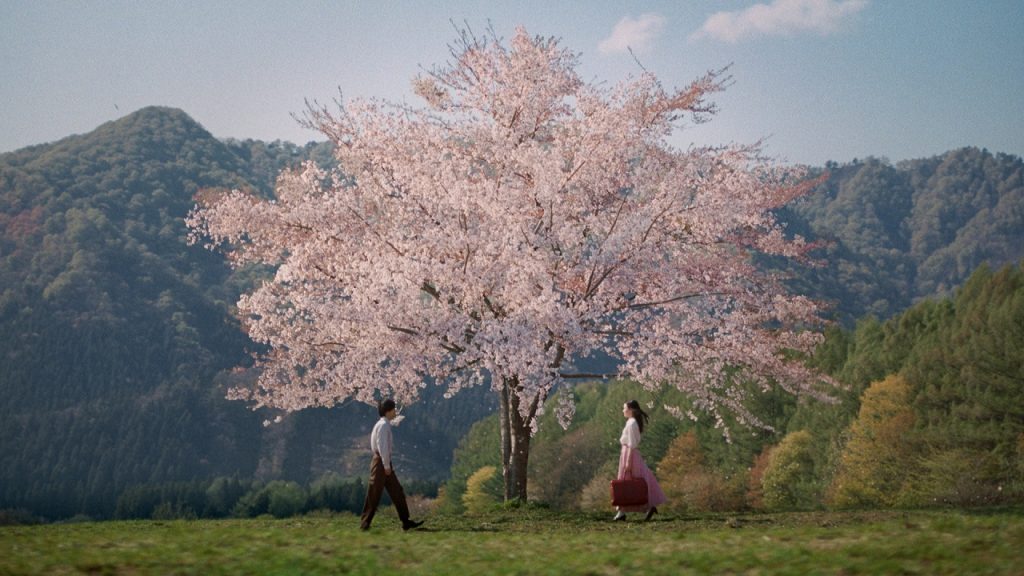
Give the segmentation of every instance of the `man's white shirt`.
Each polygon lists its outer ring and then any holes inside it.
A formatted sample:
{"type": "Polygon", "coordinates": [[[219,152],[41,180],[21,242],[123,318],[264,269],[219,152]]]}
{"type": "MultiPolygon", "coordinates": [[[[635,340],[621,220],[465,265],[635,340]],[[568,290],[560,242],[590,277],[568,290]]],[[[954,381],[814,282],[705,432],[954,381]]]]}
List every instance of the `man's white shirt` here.
{"type": "Polygon", "coordinates": [[[371,450],[376,453],[380,454],[384,468],[388,469],[392,468],[391,463],[392,437],[391,427],[386,417],[381,417],[374,427],[372,431],[370,440],[371,450]]]}

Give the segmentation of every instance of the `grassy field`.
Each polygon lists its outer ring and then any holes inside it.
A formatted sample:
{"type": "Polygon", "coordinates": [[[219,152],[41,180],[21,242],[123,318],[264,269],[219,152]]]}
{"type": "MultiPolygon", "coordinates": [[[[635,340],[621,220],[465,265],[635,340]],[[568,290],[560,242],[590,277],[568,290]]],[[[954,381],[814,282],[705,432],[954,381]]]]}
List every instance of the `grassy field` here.
{"type": "Polygon", "coordinates": [[[556,513],[540,509],[500,511],[480,517],[431,516],[421,530],[402,533],[391,509],[383,512],[369,532],[358,531],[358,519],[352,516],[210,521],[139,521],[0,527],[0,574],[628,574],[633,575],[676,574],[1024,574],[1024,509],[972,511],[905,511],[826,512],[725,516],[659,516],[652,522],[611,523],[607,517],[556,513]]]}

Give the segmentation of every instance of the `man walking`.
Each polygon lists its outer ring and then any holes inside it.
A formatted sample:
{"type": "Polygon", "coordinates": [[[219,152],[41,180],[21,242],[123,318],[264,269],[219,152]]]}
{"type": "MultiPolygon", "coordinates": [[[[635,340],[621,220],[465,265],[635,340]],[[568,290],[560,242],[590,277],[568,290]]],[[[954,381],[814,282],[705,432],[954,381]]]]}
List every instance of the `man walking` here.
{"type": "Polygon", "coordinates": [[[375,425],[371,434],[370,444],[373,455],[370,468],[370,479],[361,519],[361,530],[368,530],[376,513],[383,491],[386,490],[395,507],[402,524],[402,529],[406,531],[421,526],[423,521],[411,521],[403,488],[394,472],[392,465],[392,434],[390,422],[396,415],[396,403],[391,399],[386,399],[379,404],[378,411],[381,418],[375,425]]]}

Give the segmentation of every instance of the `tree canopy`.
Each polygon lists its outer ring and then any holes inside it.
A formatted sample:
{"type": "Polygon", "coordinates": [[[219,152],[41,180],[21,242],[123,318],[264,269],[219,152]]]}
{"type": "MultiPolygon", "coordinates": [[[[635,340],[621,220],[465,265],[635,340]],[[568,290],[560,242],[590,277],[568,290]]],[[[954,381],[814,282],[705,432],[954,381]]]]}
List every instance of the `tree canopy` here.
{"type": "MultiPolygon", "coordinates": [[[[730,385],[737,377],[783,387],[797,393],[816,393],[818,378],[793,356],[810,354],[818,342],[816,305],[805,297],[789,294],[775,277],[754,267],[751,253],[800,258],[808,248],[800,237],[788,239],[771,212],[807,191],[798,174],[764,161],[753,146],[675,150],[666,139],[686,117],[700,121],[715,110],[707,99],[722,88],[722,72],[712,72],[681,89],[667,90],[648,72],[608,90],[583,81],[576,72],[577,56],[554,40],[530,36],[520,28],[509,42],[462,33],[449,63],[413,80],[424,107],[361,100],[311,109],[307,120],[335,143],[336,169],[311,164],[281,173],[273,201],[237,190],[195,211],[189,225],[240,262],[275,265],[276,275],[238,302],[250,336],[270,350],[259,358],[259,385],[236,390],[236,397],[287,410],[335,404],[351,397],[371,403],[381,395],[413,400],[427,379],[445,386],[449,394],[487,381],[501,396],[513,453],[525,460],[530,430],[549,393],[568,379],[589,376],[572,369],[573,361],[602,354],[618,361],[617,375],[628,375],[649,386],[673,385],[697,398],[700,409],[738,413],[745,423],[759,422],[742,401],[744,390],[730,385]]],[[[558,405],[564,423],[572,414],[571,398],[558,405]]]]}

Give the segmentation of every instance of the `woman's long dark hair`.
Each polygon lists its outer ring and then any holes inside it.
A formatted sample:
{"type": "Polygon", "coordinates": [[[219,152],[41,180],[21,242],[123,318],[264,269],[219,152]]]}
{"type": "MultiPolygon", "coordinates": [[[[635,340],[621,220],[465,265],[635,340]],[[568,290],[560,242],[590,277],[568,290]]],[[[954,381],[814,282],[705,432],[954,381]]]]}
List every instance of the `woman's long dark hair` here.
{"type": "Polygon", "coordinates": [[[630,400],[626,405],[631,411],[633,417],[637,422],[639,429],[642,435],[645,426],[650,418],[641,408],[637,400],[630,400]]]}

